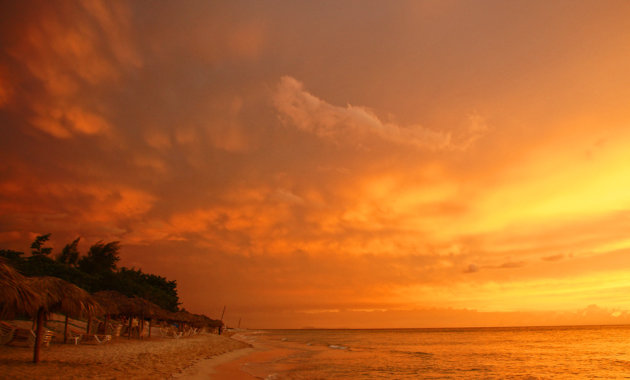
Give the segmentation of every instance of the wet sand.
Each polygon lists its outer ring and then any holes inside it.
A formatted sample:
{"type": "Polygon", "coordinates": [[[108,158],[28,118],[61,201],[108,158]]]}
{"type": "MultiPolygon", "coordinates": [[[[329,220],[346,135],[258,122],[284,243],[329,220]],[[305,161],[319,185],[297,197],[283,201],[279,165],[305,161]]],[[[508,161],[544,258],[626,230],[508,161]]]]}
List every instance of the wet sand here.
{"type": "Polygon", "coordinates": [[[224,354],[217,357],[200,361],[183,372],[177,379],[182,380],[197,380],[206,379],[223,380],[227,379],[234,380],[248,380],[273,378],[276,371],[284,369],[277,361],[306,351],[303,347],[299,347],[287,342],[273,342],[259,337],[256,333],[245,333],[235,334],[232,338],[250,346],[250,348],[243,349],[224,354]]]}

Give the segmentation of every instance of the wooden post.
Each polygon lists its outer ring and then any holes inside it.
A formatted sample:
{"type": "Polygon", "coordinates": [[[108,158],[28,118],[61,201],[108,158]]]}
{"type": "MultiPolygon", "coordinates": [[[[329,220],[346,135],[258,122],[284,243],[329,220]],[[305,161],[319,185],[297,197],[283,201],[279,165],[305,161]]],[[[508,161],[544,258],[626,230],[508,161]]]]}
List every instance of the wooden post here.
{"type": "Polygon", "coordinates": [[[105,319],[104,329],[103,334],[107,334],[107,330],[109,322],[110,316],[109,314],[106,314],[105,319]]]}
{"type": "Polygon", "coordinates": [[[37,314],[37,318],[36,335],[34,347],[33,360],[34,363],[38,363],[40,359],[40,351],[43,332],[44,316],[45,312],[43,307],[39,307],[37,314]]]}
{"type": "Polygon", "coordinates": [[[67,342],[68,336],[68,327],[69,319],[68,315],[65,316],[64,331],[64,344],[68,343],[67,342]]]}
{"type": "Polygon", "coordinates": [[[141,316],[141,320],[138,327],[139,327],[139,338],[142,339],[144,338],[143,334],[144,326],[144,313],[142,313],[141,316]]]}
{"type": "Polygon", "coordinates": [[[149,323],[148,338],[152,337],[151,336],[151,332],[152,322],[153,318],[152,317],[149,321],[149,323]]]}
{"type": "Polygon", "coordinates": [[[132,316],[129,317],[128,334],[128,339],[132,338],[131,337],[132,321],[132,316]]]}
{"type": "Polygon", "coordinates": [[[86,333],[89,334],[90,334],[92,321],[92,318],[91,313],[88,318],[86,329],[86,333]]]}

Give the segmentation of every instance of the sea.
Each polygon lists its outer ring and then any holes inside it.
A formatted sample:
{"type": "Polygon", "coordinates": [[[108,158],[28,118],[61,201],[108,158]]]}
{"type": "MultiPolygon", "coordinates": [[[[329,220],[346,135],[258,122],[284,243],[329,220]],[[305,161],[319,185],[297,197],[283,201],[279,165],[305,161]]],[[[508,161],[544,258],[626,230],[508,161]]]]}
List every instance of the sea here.
{"type": "Polygon", "coordinates": [[[630,378],[630,326],[564,326],[558,327],[466,328],[426,329],[376,329],[362,330],[348,329],[262,330],[245,333],[245,339],[278,350],[285,349],[282,355],[255,362],[243,363],[242,370],[259,378],[270,379],[613,379],[630,378]]]}

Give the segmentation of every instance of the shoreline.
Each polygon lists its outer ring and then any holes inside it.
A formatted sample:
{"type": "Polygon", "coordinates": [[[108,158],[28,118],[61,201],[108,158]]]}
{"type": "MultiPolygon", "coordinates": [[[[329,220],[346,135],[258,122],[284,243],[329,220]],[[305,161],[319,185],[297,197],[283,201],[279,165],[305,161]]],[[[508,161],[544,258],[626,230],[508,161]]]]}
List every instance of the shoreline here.
{"type": "Polygon", "coordinates": [[[256,379],[256,377],[250,376],[243,372],[238,368],[232,368],[239,359],[247,356],[256,350],[252,347],[245,347],[205,359],[201,359],[184,369],[182,372],[173,374],[170,379],[191,380],[205,380],[215,378],[246,379],[256,379]],[[229,378],[224,376],[229,374],[229,378]],[[228,368],[226,374],[226,368],[228,368]],[[238,377],[242,375],[244,377],[238,377]]]}
{"type": "Polygon", "coordinates": [[[249,346],[248,348],[240,349],[211,358],[201,360],[189,367],[180,374],[172,378],[179,380],[195,380],[208,379],[223,380],[227,379],[234,380],[248,380],[272,378],[277,375],[277,371],[287,369],[277,363],[283,359],[304,351],[284,342],[277,344],[265,339],[259,339],[254,331],[234,334],[231,338],[249,346]]]}

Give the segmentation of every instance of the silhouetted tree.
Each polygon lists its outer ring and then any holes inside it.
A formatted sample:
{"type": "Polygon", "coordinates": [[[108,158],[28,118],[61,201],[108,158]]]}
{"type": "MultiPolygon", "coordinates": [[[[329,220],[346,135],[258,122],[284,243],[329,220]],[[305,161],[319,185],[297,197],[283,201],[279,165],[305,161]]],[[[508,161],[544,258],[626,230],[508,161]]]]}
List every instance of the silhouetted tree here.
{"type": "Polygon", "coordinates": [[[78,266],[81,271],[90,274],[112,274],[116,269],[116,263],[120,260],[119,255],[120,245],[118,241],[110,242],[106,244],[100,241],[91,246],[90,248],[86,256],[85,256],[78,261],[78,266]]]}
{"type": "Polygon", "coordinates": [[[144,273],[139,269],[122,267],[117,269],[119,258],[120,244],[116,241],[105,244],[101,241],[93,245],[84,257],[79,259],[78,245],[80,237],[65,246],[59,256],[54,260],[48,256],[53,249],[43,247],[44,243],[49,240],[50,234],[37,237],[31,246],[33,255],[25,258],[23,252],[4,249],[0,250],[0,257],[4,257],[17,269],[26,276],[51,276],[61,278],[91,292],[102,290],[116,290],[129,296],[141,296],[170,311],[177,311],[180,304],[177,289],[177,281],[169,281],[165,277],[144,273]]]}
{"type": "Polygon", "coordinates": [[[47,233],[49,234],[41,235],[37,236],[31,245],[31,252],[33,256],[48,256],[52,252],[52,248],[48,247],[42,247],[49,239],[52,233],[47,233]]]}
{"type": "Polygon", "coordinates": [[[4,258],[15,267],[18,267],[24,260],[23,256],[24,254],[23,252],[11,250],[4,249],[0,249],[0,257],[4,258]]]}
{"type": "Polygon", "coordinates": [[[79,257],[78,244],[81,238],[79,237],[74,240],[74,241],[70,243],[65,245],[60,255],[57,259],[58,262],[63,263],[69,265],[76,266],[79,257]]]}

